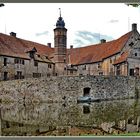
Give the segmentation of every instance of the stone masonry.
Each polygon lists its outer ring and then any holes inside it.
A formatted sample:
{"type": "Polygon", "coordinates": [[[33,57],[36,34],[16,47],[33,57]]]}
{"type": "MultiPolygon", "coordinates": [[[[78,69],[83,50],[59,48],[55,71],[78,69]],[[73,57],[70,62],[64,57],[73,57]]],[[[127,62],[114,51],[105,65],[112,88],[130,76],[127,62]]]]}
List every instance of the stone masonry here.
{"type": "Polygon", "coordinates": [[[90,88],[89,95],[102,100],[124,99],[129,98],[134,98],[139,96],[140,87],[139,80],[134,77],[120,76],[67,76],[60,76],[58,77],[53,77],[47,78],[49,77],[37,78],[32,78],[20,80],[5,81],[1,81],[0,84],[0,97],[2,101],[7,98],[18,102],[35,102],[65,102],[63,101],[70,102],[68,101],[73,102],[77,101],[77,98],[84,95],[84,88],[90,88]]]}

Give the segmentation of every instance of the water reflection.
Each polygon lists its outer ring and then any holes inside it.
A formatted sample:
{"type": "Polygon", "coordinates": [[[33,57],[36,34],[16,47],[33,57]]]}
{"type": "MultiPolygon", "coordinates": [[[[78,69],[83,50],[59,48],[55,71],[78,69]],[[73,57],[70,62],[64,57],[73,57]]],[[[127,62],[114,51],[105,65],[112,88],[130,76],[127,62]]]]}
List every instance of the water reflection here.
{"type": "Polygon", "coordinates": [[[98,102],[100,103],[83,104],[69,103],[59,104],[55,103],[51,104],[28,105],[16,104],[8,105],[10,106],[1,105],[0,116],[0,135],[5,136],[11,135],[12,136],[37,136],[54,135],[58,136],[69,135],[81,135],[90,134],[99,135],[116,134],[128,132],[140,132],[140,100],[118,100],[120,101],[114,100],[116,101],[98,102]]]}

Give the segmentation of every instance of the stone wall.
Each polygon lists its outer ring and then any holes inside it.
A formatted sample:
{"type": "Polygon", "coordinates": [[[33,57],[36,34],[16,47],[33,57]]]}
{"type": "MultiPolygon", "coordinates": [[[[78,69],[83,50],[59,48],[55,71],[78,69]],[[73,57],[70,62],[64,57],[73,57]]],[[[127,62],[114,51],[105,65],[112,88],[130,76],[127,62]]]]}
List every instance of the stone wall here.
{"type": "Polygon", "coordinates": [[[27,59],[17,58],[5,56],[0,56],[0,80],[4,80],[4,72],[7,72],[7,78],[8,80],[12,80],[15,79],[15,75],[17,75],[17,72],[21,72],[23,74],[21,75],[25,77],[26,78],[31,78],[33,77],[33,73],[37,74],[41,74],[42,77],[45,76],[49,75],[52,76],[54,72],[54,64],[49,62],[44,62],[36,61],[38,62],[38,66],[35,66],[34,63],[35,62],[34,59],[29,59],[29,60],[27,59]],[[20,60],[18,62],[22,60],[23,61],[25,62],[23,63],[15,63],[15,59],[16,59],[20,60]],[[4,58],[8,59],[7,60],[6,62],[7,62],[6,66],[4,66],[4,58]],[[48,66],[51,65],[51,67],[48,66]]]}
{"type": "Polygon", "coordinates": [[[7,97],[19,102],[21,101],[30,102],[34,101],[53,102],[73,101],[76,102],[78,97],[83,96],[84,92],[84,88],[90,88],[90,95],[96,98],[103,99],[101,100],[108,99],[106,100],[132,98],[139,94],[140,88],[139,80],[134,77],[114,76],[65,76],[67,77],[61,76],[63,77],[52,77],[50,78],[46,77],[35,79],[37,78],[31,79],[16,80],[8,81],[1,81],[0,84],[0,97],[3,101],[3,98],[7,98],[7,97]]]}

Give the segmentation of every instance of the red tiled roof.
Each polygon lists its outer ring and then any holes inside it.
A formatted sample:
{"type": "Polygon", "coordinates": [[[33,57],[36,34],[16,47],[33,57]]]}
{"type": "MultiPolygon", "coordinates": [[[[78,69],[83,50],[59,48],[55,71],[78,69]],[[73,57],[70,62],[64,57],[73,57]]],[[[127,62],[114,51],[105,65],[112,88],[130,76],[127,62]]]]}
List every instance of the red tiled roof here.
{"type": "Polygon", "coordinates": [[[37,49],[37,53],[41,55],[45,55],[49,56],[53,51],[54,53],[54,49],[49,47],[48,46],[37,43],[30,41],[25,40],[15,37],[7,35],[0,33],[0,55],[5,55],[9,56],[18,57],[29,59],[29,57],[27,53],[26,54],[26,50],[30,50],[30,49],[35,47],[37,49]]]}
{"type": "MultiPolygon", "coordinates": [[[[127,41],[132,34],[132,31],[124,35],[118,39],[108,42],[100,44],[92,45],[84,47],[78,48],[68,49],[67,52],[67,60],[70,53],[70,60],[71,64],[75,65],[87,63],[92,63],[101,61],[106,58],[111,56],[117,53],[119,53],[124,46],[127,41]]],[[[44,45],[30,41],[25,40],[15,37],[7,35],[0,33],[0,55],[4,55],[23,58],[30,59],[28,55],[27,50],[32,50],[32,48],[36,48],[37,52],[37,54],[44,56],[48,56],[48,58],[52,57],[53,59],[54,53],[54,48],[51,48],[45,45],[44,45]]],[[[40,58],[44,58],[46,57],[42,57],[40,58]]]]}
{"type": "Polygon", "coordinates": [[[114,63],[114,65],[121,63],[126,61],[128,56],[128,52],[124,52],[114,63]]]}
{"type": "Polygon", "coordinates": [[[129,32],[118,39],[108,42],[100,44],[92,45],[80,48],[76,48],[70,49],[66,52],[69,54],[70,54],[70,60],[71,64],[75,65],[87,63],[92,63],[101,61],[106,58],[118,53],[119,53],[124,46],[125,44],[132,34],[132,32],[133,31],[129,32]]]}

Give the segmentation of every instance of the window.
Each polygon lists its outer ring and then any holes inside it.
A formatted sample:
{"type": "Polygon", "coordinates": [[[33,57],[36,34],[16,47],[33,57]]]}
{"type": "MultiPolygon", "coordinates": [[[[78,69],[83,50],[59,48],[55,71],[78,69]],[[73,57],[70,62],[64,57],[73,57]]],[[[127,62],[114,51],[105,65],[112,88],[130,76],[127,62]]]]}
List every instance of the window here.
{"type": "Polygon", "coordinates": [[[7,66],[7,58],[4,58],[4,66],[7,66]]]}
{"type": "Polygon", "coordinates": [[[14,62],[16,63],[14,64],[23,64],[24,66],[24,60],[19,58],[15,58],[14,62]]]}
{"type": "Polygon", "coordinates": [[[86,70],[86,65],[84,65],[83,68],[83,70],[86,70]]]}
{"type": "Polygon", "coordinates": [[[41,77],[41,73],[33,73],[33,78],[37,78],[41,77]]]}
{"type": "Polygon", "coordinates": [[[18,59],[16,57],[14,60],[15,64],[18,63],[18,59]]]}
{"type": "Polygon", "coordinates": [[[34,61],[34,66],[38,66],[38,62],[36,61],[34,61]]]}
{"type": "Polygon", "coordinates": [[[22,60],[22,64],[24,65],[24,60],[22,60]]]}
{"type": "Polygon", "coordinates": [[[134,76],[134,69],[130,69],[130,76],[134,76]]]}
{"type": "Polygon", "coordinates": [[[103,75],[103,72],[99,72],[99,75],[103,75]]]}
{"type": "Polygon", "coordinates": [[[99,70],[101,68],[101,64],[99,62],[98,66],[99,70]]]}
{"type": "Polygon", "coordinates": [[[116,75],[120,75],[120,66],[117,66],[116,75]]]}
{"type": "Polygon", "coordinates": [[[135,71],[135,76],[139,76],[139,67],[136,67],[134,71],[135,71]]]}
{"type": "Polygon", "coordinates": [[[90,89],[91,88],[87,87],[83,89],[83,93],[84,91],[83,96],[89,96],[90,94],[90,89]]]}
{"type": "Polygon", "coordinates": [[[30,52],[29,55],[31,58],[34,58],[34,52],[30,52]]]}
{"type": "Polygon", "coordinates": [[[90,106],[84,105],[83,108],[83,114],[87,114],[90,113],[90,106]]]}
{"type": "Polygon", "coordinates": [[[137,53],[135,53],[135,56],[137,56],[137,53]]]}
{"type": "Polygon", "coordinates": [[[64,57],[64,63],[66,63],[66,59],[64,57]]]}
{"type": "Polygon", "coordinates": [[[24,76],[23,76],[21,71],[17,71],[17,74],[15,75],[15,79],[24,79],[24,76]]]}
{"type": "Polygon", "coordinates": [[[129,45],[129,46],[133,46],[134,44],[132,41],[129,45]]]}
{"type": "Polygon", "coordinates": [[[51,64],[48,64],[48,68],[52,68],[51,64]]]}
{"type": "Polygon", "coordinates": [[[110,63],[112,64],[112,59],[110,59],[110,63]]]}
{"type": "Polygon", "coordinates": [[[70,70],[70,74],[73,74],[73,70],[70,70]]]}
{"type": "Polygon", "coordinates": [[[8,72],[4,72],[4,80],[8,80],[8,72]]]}
{"type": "Polygon", "coordinates": [[[48,72],[47,77],[50,77],[50,73],[49,74],[48,72]]]}

